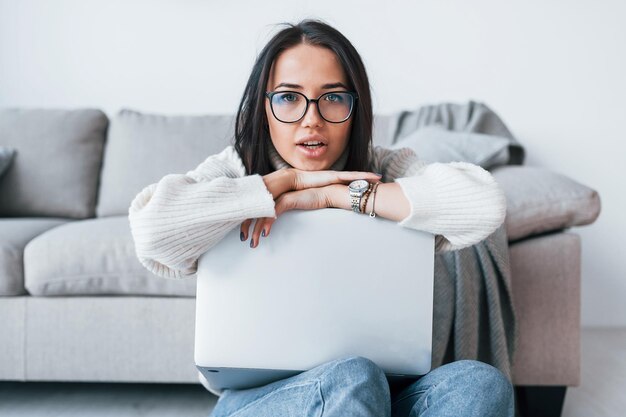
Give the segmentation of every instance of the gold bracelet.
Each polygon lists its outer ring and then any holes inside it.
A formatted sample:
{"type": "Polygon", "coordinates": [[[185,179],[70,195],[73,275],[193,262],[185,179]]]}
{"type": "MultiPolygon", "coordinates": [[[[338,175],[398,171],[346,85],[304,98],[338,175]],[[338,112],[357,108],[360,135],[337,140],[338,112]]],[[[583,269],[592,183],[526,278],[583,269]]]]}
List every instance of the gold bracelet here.
{"type": "Polygon", "coordinates": [[[373,193],[372,210],[369,215],[370,217],[374,218],[376,215],[374,210],[375,204],[376,193],[378,186],[380,183],[381,182],[376,182],[378,183],[374,184],[372,192],[373,193]]]}
{"type": "Polygon", "coordinates": [[[367,205],[367,201],[372,190],[372,184],[370,183],[362,198],[363,200],[363,206],[362,210],[359,206],[359,212],[361,213],[365,213],[366,205],[367,205]]]}

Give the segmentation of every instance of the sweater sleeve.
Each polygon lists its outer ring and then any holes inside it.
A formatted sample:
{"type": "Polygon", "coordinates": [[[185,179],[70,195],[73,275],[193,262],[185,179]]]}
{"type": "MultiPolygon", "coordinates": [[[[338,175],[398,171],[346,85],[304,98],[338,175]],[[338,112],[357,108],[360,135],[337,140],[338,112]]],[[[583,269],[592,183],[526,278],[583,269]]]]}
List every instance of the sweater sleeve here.
{"type": "Polygon", "coordinates": [[[435,234],[435,247],[437,252],[462,249],[482,241],[496,230],[504,221],[506,213],[506,200],[504,192],[490,173],[480,166],[466,162],[428,163],[419,159],[411,148],[401,148],[397,150],[378,149],[375,165],[383,175],[383,182],[395,182],[399,184],[410,204],[410,214],[397,225],[429,232],[435,234]]]}
{"type": "Polygon", "coordinates": [[[232,144],[218,154],[211,155],[195,169],[184,174],[168,174],[156,183],[146,186],[133,200],[129,208],[129,218],[131,233],[134,240],[136,255],[143,266],[156,275],[166,278],[184,278],[193,276],[197,271],[197,260],[205,252],[217,243],[235,227],[248,218],[276,217],[273,197],[259,174],[246,176],[244,167],[232,144]]]}

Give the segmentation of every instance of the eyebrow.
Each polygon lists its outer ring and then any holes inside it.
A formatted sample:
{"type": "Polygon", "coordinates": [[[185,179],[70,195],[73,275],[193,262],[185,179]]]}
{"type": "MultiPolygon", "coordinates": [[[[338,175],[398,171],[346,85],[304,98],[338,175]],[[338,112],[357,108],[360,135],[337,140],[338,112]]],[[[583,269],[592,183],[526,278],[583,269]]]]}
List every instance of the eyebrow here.
{"type": "MultiPolygon", "coordinates": [[[[321,89],[328,89],[335,88],[339,87],[348,90],[348,87],[343,84],[344,83],[338,82],[334,82],[336,83],[329,83],[322,85],[321,89]]],[[[276,89],[280,87],[284,87],[297,89],[301,89],[304,88],[300,85],[291,83],[286,83],[284,82],[277,85],[276,85],[274,89],[276,89]]]]}

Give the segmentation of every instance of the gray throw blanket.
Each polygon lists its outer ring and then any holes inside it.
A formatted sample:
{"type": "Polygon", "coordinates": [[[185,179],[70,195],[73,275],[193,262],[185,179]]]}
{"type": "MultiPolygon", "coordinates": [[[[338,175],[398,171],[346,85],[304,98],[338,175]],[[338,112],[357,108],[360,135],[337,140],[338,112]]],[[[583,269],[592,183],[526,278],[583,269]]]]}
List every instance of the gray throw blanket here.
{"type": "MultiPolygon", "coordinates": [[[[510,379],[517,338],[515,315],[512,300],[508,242],[505,225],[503,223],[494,233],[484,240],[468,248],[435,254],[434,317],[432,364],[433,368],[455,360],[474,359],[488,363],[499,369],[510,379]]],[[[492,165],[482,166],[487,169],[498,164],[521,165],[524,159],[524,149],[516,140],[498,116],[484,104],[472,101],[466,104],[445,103],[423,106],[414,111],[402,111],[392,115],[391,130],[393,137],[392,142],[396,148],[402,145],[403,139],[427,126],[437,125],[443,130],[433,131],[440,139],[443,132],[450,132],[447,139],[461,138],[468,139],[481,138],[475,145],[488,144],[491,139],[505,142],[506,158],[488,158],[492,165]]],[[[419,149],[415,151],[420,156],[419,149]]]]}

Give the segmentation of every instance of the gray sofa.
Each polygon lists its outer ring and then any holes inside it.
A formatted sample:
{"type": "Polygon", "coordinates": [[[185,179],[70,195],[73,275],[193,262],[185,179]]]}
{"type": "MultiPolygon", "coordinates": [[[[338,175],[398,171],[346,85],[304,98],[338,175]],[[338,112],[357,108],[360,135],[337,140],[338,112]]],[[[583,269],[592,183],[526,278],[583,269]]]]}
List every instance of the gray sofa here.
{"type": "MultiPolygon", "coordinates": [[[[0,181],[0,379],[20,381],[98,381],[199,383],[193,359],[195,279],[169,280],[153,276],[137,261],[127,219],[129,203],[142,188],[169,173],[184,173],[194,168],[209,155],[220,151],[228,144],[233,130],[233,115],[166,116],[122,110],[110,119],[98,109],[4,109],[0,109],[0,146],[15,148],[17,153],[0,181]]],[[[506,225],[509,241],[515,307],[519,325],[519,341],[513,376],[518,387],[574,387],[580,383],[580,290],[581,240],[571,227],[593,223],[600,213],[600,201],[597,191],[546,168],[504,165],[490,170],[508,196],[506,225]]],[[[374,144],[390,145],[390,138],[385,135],[385,115],[375,116],[374,144]]]]}

